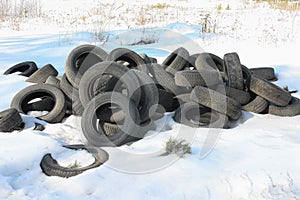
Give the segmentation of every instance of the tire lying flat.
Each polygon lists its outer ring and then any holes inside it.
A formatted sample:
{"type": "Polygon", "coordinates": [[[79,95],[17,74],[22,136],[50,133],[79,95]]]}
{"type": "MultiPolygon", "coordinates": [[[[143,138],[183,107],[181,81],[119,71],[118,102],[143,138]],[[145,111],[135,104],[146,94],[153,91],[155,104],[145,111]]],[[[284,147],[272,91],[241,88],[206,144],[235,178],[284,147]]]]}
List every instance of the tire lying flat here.
{"type": "Polygon", "coordinates": [[[226,115],[235,120],[239,118],[241,115],[241,105],[236,101],[218,92],[208,88],[200,86],[196,86],[193,90],[190,97],[192,101],[196,102],[204,106],[208,107],[221,113],[226,115]]]}
{"type": "Polygon", "coordinates": [[[300,114],[300,100],[298,98],[294,97],[292,97],[292,98],[288,105],[283,107],[278,106],[274,105],[270,105],[269,108],[269,114],[280,116],[295,116],[300,114]]]}
{"type": "Polygon", "coordinates": [[[251,73],[260,78],[263,79],[270,81],[276,81],[277,79],[277,77],[276,77],[274,68],[270,67],[262,67],[258,68],[254,68],[248,69],[252,72],[251,73]]]}
{"type": "Polygon", "coordinates": [[[263,98],[259,96],[256,96],[254,99],[247,104],[245,105],[243,105],[242,109],[246,111],[256,113],[258,114],[263,112],[267,109],[269,105],[268,101],[267,101],[263,98]]]}
{"type": "Polygon", "coordinates": [[[259,78],[254,75],[251,76],[250,85],[250,90],[256,94],[262,97],[268,101],[278,106],[287,106],[289,103],[292,97],[291,98],[291,94],[274,84],[266,80],[259,78]]]}
{"type": "Polygon", "coordinates": [[[30,76],[26,81],[26,82],[37,83],[45,83],[48,77],[51,76],[55,76],[55,78],[58,74],[57,70],[50,64],[48,64],[39,69],[30,76]]]}
{"type": "Polygon", "coordinates": [[[22,72],[19,75],[27,77],[31,76],[32,74],[38,70],[36,63],[32,61],[27,61],[25,62],[19,63],[11,67],[7,70],[4,73],[4,75],[12,74],[18,72],[22,72]]]}

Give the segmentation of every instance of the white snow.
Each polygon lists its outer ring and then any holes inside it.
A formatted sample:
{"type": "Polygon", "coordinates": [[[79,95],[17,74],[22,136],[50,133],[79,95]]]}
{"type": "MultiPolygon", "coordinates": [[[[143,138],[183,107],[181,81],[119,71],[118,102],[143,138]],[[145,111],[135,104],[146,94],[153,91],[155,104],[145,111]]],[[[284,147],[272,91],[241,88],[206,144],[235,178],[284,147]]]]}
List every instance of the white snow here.
{"type": "MultiPolygon", "coordinates": [[[[80,117],[71,116],[62,123],[56,124],[49,124],[26,115],[21,115],[26,126],[22,132],[0,133],[0,199],[169,199],[300,199],[300,162],[298,158],[300,151],[300,116],[292,117],[281,117],[243,112],[243,118],[238,126],[229,130],[213,129],[194,129],[175,123],[171,113],[156,122],[156,131],[149,131],[144,139],[129,146],[114,148],[103,148],[110,153],[109,161],[102,166],[85,172],[80,175],[67,179],[47,176],[42,173],[39,164],[43,155],[50,152],[61,165],[68,166],[76,161],[83,166],[93,162],[93,157],[85,151],[74,151],[63,148],[62,145],[80,143],[85,140],[81,132],[80,117]],[[166,156],[158,156],[163,152],[164,142],[171,137],[180,137],[192,142],[192,154],[180,159],[174,155],[166,156]],[[33,131],[35,121],[41,123],[47,128],[43,131],[33,131]]],[[[276,84],[282,87],[286,85],[291,89],[300,89],[300,65],[299,61],[300,31],[299,11],[287,11],[269,8],[266,3],[257,4],[252,1],[243,1],[229,0],[225,1],[207,0],[144,1],[142,0],[113,2],[92,0],[84,1],[75,0],[53,1],[42,0],[42,10],[46,15],[37,18],[23,19],[19,22],[19,30],[14,29],[9,20],[0,22],[0,74],[11,66],[20,62],[32,60],[40,67],[50,63],[58,69],[60,75],[64,74],[64,62],[69,52],[76,46],[86,43],[95,44],[108,51],[121,46],[158,58],[158,62],[162,62],[171,51],[181,46],[187,48],[191,54],[204,51],[211,52],[222,57],[227,52],[237,52],[243,64],[250,68],[259,67],[274,67],[279,79],[276,84]],[[201,33],[201,19],[208,12],[216,25],[216,33],[201,33]],[[155,39],[155,44],[131,46],[141,39],[155,39]],[[165,4],[164,8],[154,8],[159,4],[165,4]],[[222,4],[222,10],[217,10],[218,4],[222,4]],[[224,9],[230,4],[230,10],[224,9]],[[145,18],[144,25],[141,18],[145,18]]],[[[0,75],[0,110],[9,108],[11,100],[17,92],[31,84],[26,82],[24,77],[14,74],[9,76],[0,75]]],[[[293,96],[300,98],[299,92],[293,96]]]]}

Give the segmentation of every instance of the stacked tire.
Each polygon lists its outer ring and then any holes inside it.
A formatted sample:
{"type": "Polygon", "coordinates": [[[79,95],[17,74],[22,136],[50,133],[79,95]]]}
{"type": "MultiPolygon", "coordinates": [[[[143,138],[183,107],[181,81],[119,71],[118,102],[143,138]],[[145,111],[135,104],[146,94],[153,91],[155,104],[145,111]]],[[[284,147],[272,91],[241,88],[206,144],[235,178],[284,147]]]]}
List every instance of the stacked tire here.
{"type": "Polygon", "coordinates": [[[175,121],[194,127],[228,128],[241,117],[241,110],[264,114],[268,113],[281,116],[292,116],[299,115],[300,111],[299,98],[292,97],[290,93],[270,82],[277,80],[273,68],[261,68],[249,69],[245,66],[241,64],[239,57],[237,53],[231,53],[225,54],[223,59],[210,53],[203,53],[190,56],[189,60],[190,62],[189,67],[175,72],[175,82],[177,86],[184,86],[189,88],[193,92],[177,96],[180,100],[182,105],[176,110],[174,118],[175,121]]]}
{"type": "Polygon", "coordinates": [[[241,110],[257,113],[267,113],[282,116],[294,116],[300,113],[300,100],[271,82],[277,80],[273,68],[263,68],[249,69],[241,63],[237,53],[229,53],[224,55],[223,59],[211,53],[202,53],[190,55],[186,49],[181,47],[172,52],[160,65],[155,58],[149,57],[145,54],[140,54],[125,48],[117,48],[108,53],[99,47],[92,45],[81,45],[72,50],[65,61],[65,72],[61,77],[57,77],[58,73],[53,66],[49,64],[39,69],[31,62],[25,62],[13,67],[6,72],[7,74],[19,71],[30,77],[26,81],[37,83],[20,91],[12,100],[11,107],[22,113],[27,113],[31,111],[49,111],[38,118],[51,123],[61,122],[63,118],[72,114],[82,117],[81,125],[83,133],[89,144],[95,146],[117,146],[143,138],[146,132],[155,128],[153,121],[161,118],[165,112],[174,112],[174,121],[193,127],[229,128],[241,118],[242,114],[241,110]]]}

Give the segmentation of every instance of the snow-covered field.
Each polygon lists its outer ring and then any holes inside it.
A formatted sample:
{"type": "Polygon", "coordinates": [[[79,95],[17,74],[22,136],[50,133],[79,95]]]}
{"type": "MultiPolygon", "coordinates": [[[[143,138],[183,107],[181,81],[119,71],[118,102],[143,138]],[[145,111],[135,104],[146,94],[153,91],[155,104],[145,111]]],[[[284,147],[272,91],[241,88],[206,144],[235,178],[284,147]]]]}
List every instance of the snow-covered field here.
{"type": "MultiPolygon", "coordinates": [[[[0,199],[161,199],[300,199],[300,162],[298,158],[300,154],[300,116],[292,117],[281,117],[243,112],[243,118],[238,126],[232,129],[194,129],[175,123],[172,119],[172,112],[157,122],[157,131],[150,131],[145,138],[131,145],[114,148],[105,148],[110,154],[109,161],[100,167],[68,179],[47,176],[42,173],[39,164],[44,153],[51,153],[61,165],[66,166],[76,160],[83,166],[93,162],[93,157],[85,151],[74,151],[65,149],[61,145],[68,144],[81,143],[83,139],[80,126],[80,117],[71,116],[59,124],[47,124],[27,115],[21,115],[26,125],[22,132],[0,133],[0,199]],[[180,159],[172,155],[161,158],[153,158],[154,154],[161,151],[166,140],[179,135],[192,140],[192,154],[180,159]],[[46,125],[45,131],[32,131],[36,120],[46,125]],[[206,140],[215,136],[212,143],[206,140]]],[[[74,47],[86,43],[95,44],[108,51],[121,46],[156,57],[160,63],[173,50],[181,46],[185,47],[191,54],[204,51],[211,52],[222,57],[227,52],[237,52],[243,64],[250,68],[259,67],[274,67],[279,80],[275,83],[282,87],[287,85],[291,90],[300,88],[300,65],[299,61],[300,31],[300,11],[287,11],[269,8],[266,4],[257,4],[252,1],[229,0],[225,1],[207,0],[144,1],[140,0],[114,2],[90,0],[82,2],[78,0],[50,1],[42,0],[41,5],[43,16],[19,21],[17,26],[13,26],[11,19],[0,21],[0,74],[14,64],[29,60],[35,61],[39,67],[49,63],[56,67],[61,76],[64,72],[64,63],[67,56],[74,47]],[[215,33],[201,33],[202,17],[210,13],[212,24],[208,26],[215,29],[215,33]],[[155,40],[153,44],[131,46],[142,39],[155,40]],[[223,9],[216,9],[221,4],[223,9]]],[[[8,76],[0,75],[0,111],[9,108],[11,100],[16,93],[30,84],[23,81],[27,78],[13,74],[8,76]]],[[[293,96],[300,98],[299,92],[293,96]]]]}

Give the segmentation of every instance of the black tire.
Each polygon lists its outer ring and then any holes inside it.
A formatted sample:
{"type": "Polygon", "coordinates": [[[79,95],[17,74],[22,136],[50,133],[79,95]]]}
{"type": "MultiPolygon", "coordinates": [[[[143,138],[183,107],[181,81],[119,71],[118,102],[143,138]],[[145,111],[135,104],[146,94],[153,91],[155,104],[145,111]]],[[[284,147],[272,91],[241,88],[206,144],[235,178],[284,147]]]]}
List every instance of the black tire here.
{"type": "Polygon", "coordinates": [[[200,71],[205,70],[218,70],[222,72],[224,71],[224,66],[223,59],[216,55],[211,53],[203,53],[199,54],[196,54],[197,56],[194,61],[196,69],[200,71]]]}
{"type": "Polygon", "coordinates": [[[70,100],[72,100],[73,96],[73,90],[76,88],[73,88],[73,87],[69,81],[66,76],[66,74],[63,74],[63,75],[60,82],[60,87],[61,89],[68,98],[70,100]]]}
{"type": "MultiPolygon", "coordinates": [[[[139,104],[137,106],[140,113],[141,122],[144,122],[150,119],[155,112],[150,112],[152,106],[154,106],[151,111],[155,111],[159,100],[159,97],[158,90],[155,83],[154,82],[151,77],[142,71],[141,71],[133,69],[131,71],[135,73],[136,76],[139,80],[139,82],[141,90],[141,96],[139,104]]],[[[114,91],[122,93],[124,87],[122,86],[122,82],[115,78],[111,78],[107,83],[107,87],[105,91],[114,91]]]]}
{"type": "Polygon", "coordinates": [[[47,84],[53,85],[57,87],[58,88],[60,88],[60,80],[54,76],[50,75],[45,82],[47,84]]]}
{"type": "Polygon", "coordinates": [[[124,61],[129,63],[128,67],[138,69],[145,72],[146,63],[144,59],[136,53],[126,48],[117,48],[110,52],[106,59],[106,61],[116,61],[114,62],[120,61],[124,61]]]}
{"type": "Polygon", "coordinates": [[[144,60],[145,64],[149,64],[152,63],[152,62],[148,56],[147,54],[143,53],[138,55],[144,60]]]}
{"type": "Polygon", "coordinates": [[[149,57],[149,58],[152,64],[153,63],[157,63],[157,59],[153,57],[149,57]]]}
{"type": "Polygon", "coordinates": [[[242,65],[241,64],[242,71],[244,82],[244,91],[249,92],[250,88],[250,84],[252,73],[246,66],[242,65]]]}
{"type": "Polygon", "coordinates": [[[36,63],[31,61],[26,61],[28,62],[23,62],[15,65],[10,68],[4,72],[4,75],[12,74],[17,72],[21,72],[22,73],[18,74],[26,77],[32,76],[31,75],[38,70],[36,63]]]}
{"type": "Polygon", "coordinates": [[[197,58],[200,54],[193,54],[189,56],[188,59],[188,63],[187,67],[193,69],[194,71],[195,67],[195,62],[197,58]]]}
{"type": "Polygon", "coordinates": [[[176,96],[176,98],[178,101],[180,105],[185,103],[190,102],[192,101],[190,97],[190,93],[184,93],[186,94],[181,94],[176,96]]]}
{"type": "Polygon", "coordinates": [[[114,92],[106,92],[98,95],[94,98],[87,104],[83,113],[82,118],[81,124],[83,133],[89,144],[97,147],[108,146],[118,146],[122,145],[126,141],[127,137],[134,136],[138,137],[138,136],[142,137],[138,132],[138,124],[140,124],[139,113],[134,102],[126,96],[120,93],[114,92]],[[111,105],[109,104],[117,105],[122,109],[126,116],[122,125],[120,125],[121,131],[111,136],[106,135],[102,128],[98,125],[97,120],[96,113],[98,109],[104,106],[111,105]]]}
{"type": "Polygon", "coordinates": [[[105,134],[109,136],[114,136],[112,135],[117,134],[120,130],[121,132],[121,128],[117,125],[119,124],[110,123],[107,122],[103,123],[102,127],[104,132],[105,132],[105,134]]]}
{"type": "Polygon", "coordinates": [[[108,160],[109,156],[107,152],[102,149],[97,148],[97,152],[98,151],[96,155],[93,155],[95,159],[95,161],[91,164],[87,166],[78,168],[69,168],[60,166],[56,160],[49,154],[44,155],[40,163],[40,166],[43,172],[44,173],[48,176],[56,176],[66,178],[72,177],[82,173],[90,169],[95,168],[100,166],[108,160]]]}
{"type": "Polygon", "coordinates": [[[120,123],[124,122],[125,116],[124,112],[122,110],[118,109],[111,109],[110,106],[105,106],[107,107],[100,108],[96,111],[96,115],[99,120],[105,123],[107,122],[110,123],[120,123]]]}
{"type": "Polygon", "coordinates": [[[259,96],[263,97],[263,98],[272,103],[278,106],[287,106],[289,103],[292,97],[291,94],[283,89],[272,83],[267,81],[268,80],[261,79],[257,77],[254,75],[251,76],[250,86],[250,90],[259,96]]]}
{"type": "Polygon", "coordinates": [[[191,100],[204,106],[208,107],[221,113],[227,115],[231,118],[235,120],[239,118],[241,115],[241,106],[238,102],[231,98],[216,91],[200,86],[196,86],[193,90],[191,94],[191,100]]]}
{"type": "Polygon", "coordinates": [[[206,87],[217,85],[223,83],[222,79],[218,71],[214,70],[200,70],[202,71],[194,70],[183,70],[185,71],[180,71],[176,72],[175,77],[175,82],[177,86],[187,87],[204,86],[208,86],[206,87]]]}
{"type": "Polygon", "coordinates": [[[57,70],[50,64],[48,64],[44,66],[31,75],[26,81],[26,82],[37,83],[45,83],[48,77],[52,75],[53,76],[57,76],[58,74],[57,70]]]}
{"type": "Polygon", "coordinates": [[[47,84],[38,84],[36,85],[32,85],[25,88],[16,94],[13,99],[11,103],[11,107],[16,109],[21,113],[27,114],[26,113],[30,110],[25,110],[26,106],[31,100],[47,96],[52,97],[55,102],[55,104],[51,111],[48,113],[37,118],[44,120],[50,123],[54,123],[61,122],[65,114],[66,110],[66,104],[65,97],[61,90],[57,88],[54,86],[47,84]]]}
{"type": "Polygon", "coordinates": [[[0,112],[0,132],[11,132],[17,129],[21,126],[22,122],[21,116],[20,116],[19,112],[15,109],[11,108],[0,112]]]}
{"type": "Polygon", "coordinates": [[[226,96],[227,96],[235,100],[241,104],[242,105],[248,104],[251,98],[251,95],[249,93],[242,90],[240,90],[233,88],[225,86],[225,88],[226,96]]]}
{"type": "Polygon", "coordinates": [[[45,97],[40,97],[40,99],[41,100],[37,101],[23,105],[23,110],[32,111],[49,111],[53,108],[55,104],[55,100],[52,97],[48,96],[43,96],[45,97]]]}
{"type": "Polygon", "coordinates": [[[254,74],[257,77],[270,81],[276,81],[278,80],[275,74],[275,72],[274,68],[270,67],[261,67],[259,68],[253,68],[249,69],[253,75],[254,74]]]}
{"type": "MultiPolygon", "coordinates": [[[[144,122],[150,119],[154,113],[150,113],[150,110],[152,106],[156,106],[158,104],[159,100],[159,96],[158,89],[156,86],[156,85],[150,76],[145,73],[141,71],[135,70],[133,70],[133,71],[139,80],[140,81],[141,89],[141,95],[140,104],[138,105],[139,109],[140,116],[141,122],[144,122]]],[[[155,108],[153,108],[153,111],[157,109],[155,108]]]]}
{"type": "Polygon", "coordinates": [[[79,95],[79,91],[76,89],[75,88],[73,92],[72,105],[72,114],[76,116],[82,116],[84,109],[84,108],[81,102],[79,95]]]}
{"type": "Polygon", "coordinates": [[[283,107],[272,105],[269,106],[269,114],[280,116],[295,116],[300,114],[300,100],[298,98],[294,97],[293,96],[290,102],[287,106],[283,107]]]}
{"type": "MultiPolygon", "coordinates": [[[[118,123],[105,122],[100,124],[102,128],[106,135],[111,136],[112,136],[122,130],[121,129],[118,124],[118,123]]],[[[152,120],[150,121],[145,122],[141,124],[140,123],[139,130],[139,134],[141,134],[143,135],[150,130],[156,129],[155,128],[155,126],[152,120]]],[[[127,144],[127,142],[137,140],[142,138],[139,138],[128,136],[126,140],[125,140],[127,144]]]]}
{"type": "Polygon", "coordinates": [[[228,80],[228,86],[236,89],[243,90],[244,90],[244,81],[242,69],[239,57],[237,53],[229,53],[224,55],[224,64],[225,70],[228,80]]]}
{"type": "Polygon", "coordinates": [[[62,91],[63,91],[66,96],[68,101],[71,102],[71,112],[76,116],[82,116],[82,115],[84,108],[81,102],[79,95],[79,91],[73,87],[67,78],[65,74],[64,74],[60,82],[60,87],[62,91]]]}
{"type": "Polygon", "coordinates": [[[180,71],[182,69],[186,66],[187,66],[189,55],[189,53],[185,48],[181,47],[175,50],[164,60],[162,64],[166,66],[166,71],[169,72],[174,75],[176,71],[180,71]]]}
{"type": "Polygon", "coordinates": [[[249,112],[258,113],[258,114],[262,113],[267,110],[269,105],[268,101],[267,101],[263,98],[259,96],[256,96],[252,101],[247,104],[243,106],[242,105],[242,109],[247,111],[249,112]]]}
{"type": "Polygon", "coordinates": [[[172,112],[177,109],[176,103],[174,98],[174,94],[163,89],[158,89],[159,99],[159,100],[158,104],[162,106],[164,109],[164,111],[168,112],[172,112]]]}
{"type": "Polygon", "coordinates": [[[105,60],[108,54],[102,49],[94,45],[85,44],[77,47],[71,51],[66,60],[65,67],[65,72],[68,79],[72,86],[77,89],[79,88],[79,83],[82,76],[85,72],[87,70],[95,64],[101,62],[105,60]]]}
{"type": "Polygon", "coordinates": [[[176,85],[175,81],[173,76],[166,72],[160,64],[152,64],[153,66],[152,71],[153,69],[153,78],[156,83],[163,87],[167,91],[177,95],[180,94],[185,93],[187,92],[185,88],[180,87],[176,85]]]}
{"type": "Polygon", "coordinates": [[[97,91],[94,90],[95,86],[100,79],[105,75],[110,75],[120,80],[127,87],[128,95],[137,105],[140,101],[141,90],[138,78],[136,76],[129,68],[125,67],[121,64],[115,62],[109,61],[105,61],[100,63],[96,64],[85,72],[80,82],[79,92],[79,96],[82,104],[85,107],[89,102],[95,95],[97,91]]]}
{"type": "Polygon", "coordinates": [[[203,128],[227,128],[228,126],[228,118],[227,116],[212,110],[206,107],[204,107],[194,102],[189,102],[181,105],[176,111],[174,116],[174,120],[179,123],[192,127],[198,128],[202,127],[203,128]]]}

